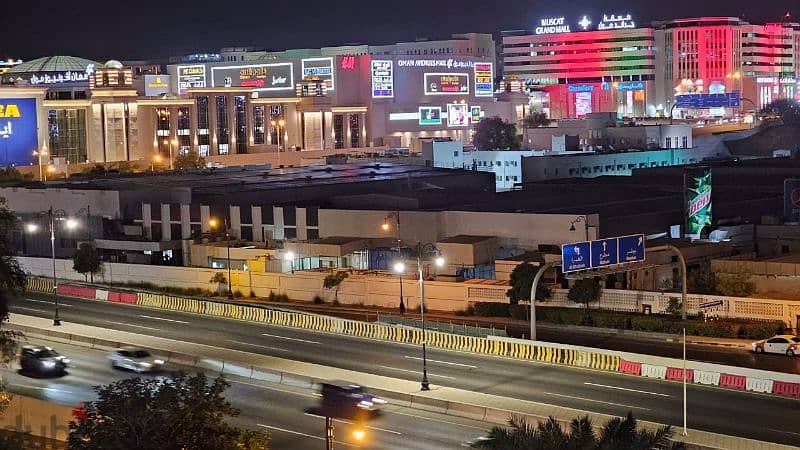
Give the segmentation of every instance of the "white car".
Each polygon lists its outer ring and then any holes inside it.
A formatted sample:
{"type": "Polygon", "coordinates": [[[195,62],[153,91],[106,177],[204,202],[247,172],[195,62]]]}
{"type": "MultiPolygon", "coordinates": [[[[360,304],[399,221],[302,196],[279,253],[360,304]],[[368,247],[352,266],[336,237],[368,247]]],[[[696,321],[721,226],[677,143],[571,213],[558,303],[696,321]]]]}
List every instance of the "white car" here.
{"type": "Polygon", "coordinates": [[[159,371],[163,366],[165,362],[164,360],[154,356],[146,350],[139,348],[125,347],[112,351],[109,356],[112,368],[117,369],[127,369],[138,373],[159,371]]]}
{"type": "Polygon", "coordinates": [[[783,354],[790,356],[800,355],[800,337],[789,335],[777,335],[767,339],[758,341],[752,343],[753,352],[758,353],[766,353],[783,354]]]}

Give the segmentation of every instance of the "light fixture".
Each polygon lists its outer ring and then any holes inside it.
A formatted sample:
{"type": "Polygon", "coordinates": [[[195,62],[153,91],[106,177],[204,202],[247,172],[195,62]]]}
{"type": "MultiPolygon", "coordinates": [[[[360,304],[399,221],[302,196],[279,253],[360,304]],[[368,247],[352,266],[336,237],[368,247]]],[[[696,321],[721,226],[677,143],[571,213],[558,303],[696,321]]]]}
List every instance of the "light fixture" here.
{"type": "Polygon", "coordinates": [[[569,231],[576,231],[576,229],[573,222],[572,224],[571,222],[569,231]]]}
{"type": "Polygon", "coordinates": [[[284,259],[288,261],[293,261],[295,258],[295,254],[293,251],[289,251],[284,254],[284,259]]]}
{"type": "Polygon", "coordinates": [[[25,227],[27,233],[34,233],[38,231],[39,227],[37,224],[33,223],[27,223],[25,227]]]}
{"type": "Polygon", "coordinates": [[[389,231],[390,227],[389,223],[385,221],[384,221],[382,225],[382,229],[385,231],[389,231]]]}
{"type": "Polygon", "coordinates": [[[70,218],[65,221],[65,225],[67,229],[72,230],[78,228],[79,224],[77,220],[73,219],[70,218]]]}
{"type": "Polygon", "coordinates": [[[405,272],[405,264],[402,262],[396,262],[393,267],[394,271],[401,274],[405,272]]]}
{"type": "Polygon", "coordinates": [[[215,218],[210,218],[208,224],[210,228],[217,228],[218,224],[219,226],[219,221],[215,218]]]}
{"type": "Polygon", "coordinates": [[[438,267],[443,267],[445,263],[445,259],[441,256],[437,256],[434,260],[435,265],[438,267]]]}

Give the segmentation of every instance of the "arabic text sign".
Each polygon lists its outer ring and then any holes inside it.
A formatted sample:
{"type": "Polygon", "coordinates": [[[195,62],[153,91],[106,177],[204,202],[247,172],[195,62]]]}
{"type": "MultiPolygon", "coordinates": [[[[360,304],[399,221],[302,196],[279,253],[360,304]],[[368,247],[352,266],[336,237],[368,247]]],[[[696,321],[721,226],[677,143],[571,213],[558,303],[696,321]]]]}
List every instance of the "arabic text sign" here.
{"type": "Polygon", "coordinates": [[[619,243],[618,248],[619,263],[630,263],[644,261],[645,259],[645,240],[644,235],[632,235],[630,236],[625,236],[617,238],[619,243]]]}
{"type": "Polygon", "coordinates": [[[611,239],[596,240],[591,242],[591,268],[598,268],[618,264],[618,241],[615,237],[611,239]]]}
{"type": "Polygon", "coordinates": [[[639,262],[645,260],[645,235],[635,235],[603,239],[587,242],[572,243],[562,245],[562,271],[566,273],[592,269],[597,269],[620,264],[639,262]]]}
{"type": "Polygon", "coordinates": [[[725,303],[721,300],[715,300],[717,301],[713,301],[702,303],[699,306],[700,309],[708,309],[721,306],[725,303]]]}
{"type": "Polygon", "coordinates": [[[622,15],[613,15],[615,14],[608,15],[604,14],[602,21],[599,22],[598,26],[598,30],[630,29],[636,28],[635,22],[630,14],[622,15]]]}
{"type": "Polygon", "coordinates": [[[15,99],[0,99],[0,166],[22,165],[31,163],[33,151],[38,150],[37,119],[36,99],[32,98],[17,98],[15,99]]]}
{"type": "Polygon", "coordinates": [[[465,73],[424,73],[424,89],[425,95],[448,95],[469,94],[469,76],[465,73]]]}
{"type": "Polygon", "coordinates": [[[562,245],[562,271],[565,273],[591,269],[590,242],[581,242],[562,245]]]}
{"type": "Polygon", "coordinates": [[[371,67],[372,97],[375,98],[393,98],[393,61],[389,60],[372,60],[371,67]]]}
{"type": "Polygon", "coordinates": [[[731,92],[733,93],[709,94],[684,94],[675,96],[675,104],[677,108],[682,108],[686,109],[691,108],[699,109],[714,108],[739,108],[741,101],[739,92],[731,92]]]}
{"type": "Polygon", "coordinates": [[[294,90],[293,63],[273,63],[269,64],[217,67],[212,67],[211,71],[212,75],[212,85],[215,87],[247,87],[254,88],[255,91],[265,91],[294,90]]]}
{"type": "Polygon", "coordinates": [[[328,90],[334,90],[333,60],[332,56],[322,58],[309,58],[301,60],[301,70],[303,78],[317,78],[325,81],[328,90]]]}
{"type": "Polygon", "coordinates": [[[206,88],[206,69],[204,65],[193,65],[191,66],[181,66],[177,67],[178,74],[177,78],[178,82],[178,90],[180,94],[185,94],[188,89],[195,88],[206,88]]]}

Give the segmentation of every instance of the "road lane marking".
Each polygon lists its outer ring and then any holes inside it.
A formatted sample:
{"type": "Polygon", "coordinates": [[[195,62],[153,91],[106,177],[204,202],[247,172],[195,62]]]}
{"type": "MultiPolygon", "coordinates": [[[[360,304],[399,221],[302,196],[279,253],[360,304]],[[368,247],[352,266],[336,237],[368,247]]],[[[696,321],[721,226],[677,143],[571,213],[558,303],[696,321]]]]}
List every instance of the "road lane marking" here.
{"type": "Polygon", "coordinates": [[[619,387],[599,384],[588,382],[584,382],[584,386],[585,385],[600,387],[624,391],[633,392],[652,395],[656,396],[667,397],[671,397],[670,395],[666,394],[659,393],[639,390],[619,387]]]}
{"type": "MultiPolygon", "coordinates": [[[[39,303],[43,304],[54,305],[54,301],[47,301],[32,299],[26,299],[28,298],[24,299],[27,301],[39,303]]],[[[59,307],[73,307],[74,305],[66,303],[60,302],[59,303],[59,307]]]]}
{"type": "Polygon", "coordinates": [[[229,342],[238,344],[243,345],[256,347],[273,350],[284,352],[291,352],[291,350],[275,347],[257,344],[239,341],[233,340],[226,340],[229,342]]]}
{"type": "MultiPolygon", "coordinates": [[[[325,438],[296,431],[267,425],[258,423],[257,426],[259,426],[271,430],[279,431],[296,435],[298,435],[318,440],[325,440],[325,438]]],[[[355,447],[354,445],[339,441],[334,441],[335,444],[345,445],[349,447],[355,447]]]]}
{"type": "MultiPolygon", "coordinates": [[[[442,364],[452,365],[455,366],[471,368],[477,369],[477,366],[465,364],[450,362],[432,359],[428,358],[427,361],[442,364]]],[[[411,356],[403,356],[408,359],[422,360],[423,358],[411,356]]]]}
{"type": "MultiPolygon", "coordinates": [[[[390,366],[379,365],[378,367],[394,370],[399,371],[412,373],[419,374],[419,370],[410,370],[392,367],[390,366]]],[[[434,374],[435,373],[431,373],[428,375],[433,376],[440,378],[452,379],[456,379],[456,377],[447,376],[434,374]]]]}
{"type": "Polygon", "coordinates": [[[277,335],[262,333],[262,336],[271,337],[275,338],[288,340],[301,342],[315,344],[320,344],[320,342],[296,338],[288,337],[277,335]]]}
{"type": "Polygon", "coordinates": [[[392,414],[402,415],[419,419],[428,420],[439,422],[451,425],[469,428],[480,430],[486,432],[490,431],[488,428],[458,423],[444,420],[430,417],[421,416],[413,414],[405,413],[398,411],[394,410],[389,413],[392,414]]]}
{"type": "Polygon", "coordinates": [[[232,380],[228,379],[227,382],[241,384],[263,389],[276,391],[285,393],[293,395],[304,396],[308,397],[317,398],[321,397],[321,394],[315,393],[308,394],[306,393],[302,393],[270,387],[248,382],[232,380]]]}
{"type": "Polygon", "coordinates": [[[175,323],[188,324],[190,323],[188,322],[179,320],[157,317],[145,315],[139,315],[139,317],[156,320],[166,321],[175,323]]]}
{"type": "Polygon", "coordinates": [[[104,321],[107,323],[117,325],[133,327],[150,330],[153,331],[159,331],[161,330],[157,328],[138,325],[112,321],[104,321]]]}
{"type": "MultiPolygon", "coordinates": [[[[359,425],[368,429],[390,433],[397,435],[402,435],[402,433],[397,431],[380,428],[366,425],[359,425]]],[[[354,422],[345,419],[335,418],[334,421],[354,425],[354,422]]],[[[324,418],[326,417],[306,412],[305,415],[312,417],[320,418],[324,418]]]]}
{"type": "Polygon", "coordinates": [[[769,428],[770,431],[787,434],[798,436],[800,436],[800,433],[787,431],[783,430],[773,429],[769,428]]]}
{"type": "Polygon", "coordinates": [[[39,312],[43,313],[47,313],[49,312],[41,309],[39,309],[26,307],[20,306],[12,306],[12,309],[19,309],[29,311],[39,312]]]}
{"type": "Polygon", "coordinates": [[[74,392],[50,387],[43,387],[28,385],[14,384],[10,384],[11,387],[24,388],[38,390],[50,391],[66,393],[67,394],[74,394],[74,392]]]}
{"type": "Polygon", "coordinates": [[[632,408],[648,411],[651,409],[642,407],[628,405],[616,403],[578,397],[548,392],[544,392],[545,395],[549,395],[566,398],[577,400],[585,401],[604,404],[623,407],[628,408],[632,408]]]}

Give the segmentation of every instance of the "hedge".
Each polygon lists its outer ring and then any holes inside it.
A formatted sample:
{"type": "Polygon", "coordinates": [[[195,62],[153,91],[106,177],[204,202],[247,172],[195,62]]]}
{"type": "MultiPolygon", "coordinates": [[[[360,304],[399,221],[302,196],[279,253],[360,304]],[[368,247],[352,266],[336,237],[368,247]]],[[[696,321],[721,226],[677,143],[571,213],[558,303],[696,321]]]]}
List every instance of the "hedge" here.
{"type": "MultiPolygon", "coordinates": [[[[667,315],[604,311],[591,310],[590,313],[596,327],[649,332],[679,334],[685,326],[687,334],[696,336],[750,339],[761,339],[784,333],[785,327],[781,321],[763,321],[736,319],[714,319],[710,320],[694,319],[683,322],[675,316],[667,315]]],[[[479,302],[474,304],[474,315],[486,317],[510,317],[517,320],[529,320],[530,304],[513,304],[494,302],[479,302]]],[[[587,311],[583,308],[539,307],[537,311],[537,320],[564,325],[581,325],[587,311]]]]}

